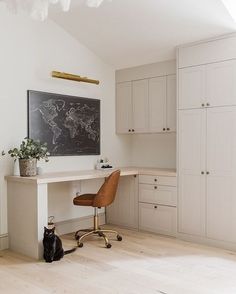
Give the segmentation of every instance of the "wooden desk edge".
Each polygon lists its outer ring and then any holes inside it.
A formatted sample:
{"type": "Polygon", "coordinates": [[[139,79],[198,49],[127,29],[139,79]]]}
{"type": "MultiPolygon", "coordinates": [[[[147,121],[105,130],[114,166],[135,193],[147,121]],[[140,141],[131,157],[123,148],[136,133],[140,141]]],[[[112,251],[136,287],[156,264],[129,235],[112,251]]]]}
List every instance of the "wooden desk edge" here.
{"type": "MultiPolygon", "coordinates": [[[[114,170],[88,170],[86,171],[63,172],[45,173],[45,174],[33,177],[9,176],[5,176],[5,180],[9,182],[18,182],[32,184],[44,184],[64,182],[85,180],[103,178],[107,177],[114,170]]],[[[126,176],[139,175],[141,174],[146,175],[167,176],[172,177],[176,177],[176,171],[173,169],[138,168],[137,168],[116,168],[121,170],[121,176],[126,176]]]]}

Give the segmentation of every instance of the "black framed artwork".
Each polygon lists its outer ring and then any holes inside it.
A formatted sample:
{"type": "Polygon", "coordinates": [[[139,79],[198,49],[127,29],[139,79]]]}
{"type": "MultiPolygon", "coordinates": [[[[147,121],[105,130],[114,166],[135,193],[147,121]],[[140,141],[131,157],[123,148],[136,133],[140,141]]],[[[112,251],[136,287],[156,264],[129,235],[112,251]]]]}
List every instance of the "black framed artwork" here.
{"type": "Polygon", "coordinates": [[[43,143],[46,142],[51,156],[88,155],[100,155],[100,100],[73,96],[50,93],[28,90],[28,137],[43,143]]]}

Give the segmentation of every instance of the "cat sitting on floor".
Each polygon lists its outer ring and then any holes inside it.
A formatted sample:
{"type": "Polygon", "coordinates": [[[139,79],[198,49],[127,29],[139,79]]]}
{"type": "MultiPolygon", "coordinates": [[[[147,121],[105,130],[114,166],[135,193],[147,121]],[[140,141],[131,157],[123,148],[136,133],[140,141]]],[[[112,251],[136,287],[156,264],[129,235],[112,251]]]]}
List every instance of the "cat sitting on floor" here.
{"type": "Polygon", "coordinates": [[[44,252],[44,258],[46,262],[51,263],[51,262],[60,260],[65,255],[74,252],[76,249],[76,247],[70,250],[64,251],[62,246],[62,242],[60,238],[55,234],[55,227],[51,229],[44,227],[44,236],[43,240],[44,252]]]}

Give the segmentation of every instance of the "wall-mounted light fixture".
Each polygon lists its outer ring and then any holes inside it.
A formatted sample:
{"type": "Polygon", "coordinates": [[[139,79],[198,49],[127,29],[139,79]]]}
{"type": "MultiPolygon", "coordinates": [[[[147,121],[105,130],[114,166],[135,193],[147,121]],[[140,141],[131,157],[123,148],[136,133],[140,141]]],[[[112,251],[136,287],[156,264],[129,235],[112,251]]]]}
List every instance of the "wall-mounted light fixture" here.
{"type": "Polygon", "coordinates": [[[81,76],[68,73],[60,72],[56,71],[52,71],[51,76],[55,78],[57,78],[69,80],[73,81],[89,83],[93,84],[97,84],[98,85],[100,83],[99,80],[96,80],[85,77],[81,77],[81,76]]]}

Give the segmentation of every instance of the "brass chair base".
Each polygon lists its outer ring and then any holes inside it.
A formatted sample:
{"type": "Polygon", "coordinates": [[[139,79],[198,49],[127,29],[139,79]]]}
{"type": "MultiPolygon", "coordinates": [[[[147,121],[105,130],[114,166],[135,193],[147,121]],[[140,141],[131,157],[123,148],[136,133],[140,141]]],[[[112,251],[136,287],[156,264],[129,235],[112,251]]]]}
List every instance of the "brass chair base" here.
{"type": "Polygon", "coordinates": [[[117,231],[107,229],[103,229],[98,226],[98,215],[97,210],[95,207],[94,223],[94,227],[92,230],[86,229],[78,230],[75,234],[75,238],[77,241],[78,248],[79,247],[83,247],[83,243],[82,240],[85,239],[85,238],[95,234],[104,239],[106,248],[111,248],[112,246],[108,238],[105,233],[117,234],[116,235],[117,241],[122,241],[122,238],[117,231]],[[84,234],[80,235],[81,232],[85,232],[84,234]]]}

